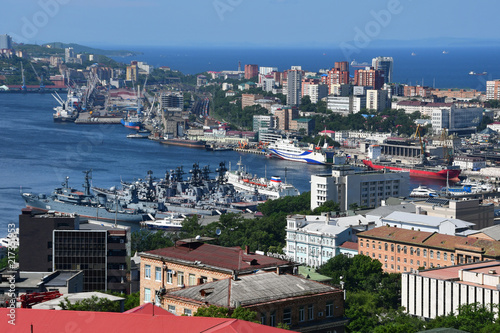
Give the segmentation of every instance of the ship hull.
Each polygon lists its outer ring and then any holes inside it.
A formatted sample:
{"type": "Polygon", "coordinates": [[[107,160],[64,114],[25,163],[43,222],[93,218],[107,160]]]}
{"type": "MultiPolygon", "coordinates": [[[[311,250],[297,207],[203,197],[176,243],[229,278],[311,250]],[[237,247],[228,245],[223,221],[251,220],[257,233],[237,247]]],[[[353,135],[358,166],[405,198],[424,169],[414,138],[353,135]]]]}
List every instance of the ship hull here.
{"type": "Polygon", "coordinates": [[[164,140],[160,141],[160,143],[168,145],[173,145],[186,147],[193,148],[200,148],[205,149],[205,142],[203,141],[185,140],[167,139],[169,140],[164,140]]]}
{"type": "Polygon", "coordinates": [[[125,121],[127,120],[122,119],[121,122],[126,128],[134,129],[139,130],[140,128],[141,123],[139,122],[125,121]]]}
{"type": "Polygon", "coordinates": [[[327,165],[326,159],[324,155],[315,153],[310,151],[306,151],[300,154],[293,154],[281,151],[277,149],[269,149],[270,156],[280,158],[286,160],[311,164],[323,165],[327,165]]]}
{"type": "Polygon", "coordinates": [[[449,179],[457,179],[461,171],[460,169],[444,169],[437,171],[435,171],[429,168],[425,170],[424,169],[408,168],[392,165],[379,164],[375,164],[371,161],[367,160],[363,160],[363,163],[367,166],[373,169],[378,170],[387,169],[398,172],[409,172],[411,177],[421,177],[444,180],[449,179]]]}

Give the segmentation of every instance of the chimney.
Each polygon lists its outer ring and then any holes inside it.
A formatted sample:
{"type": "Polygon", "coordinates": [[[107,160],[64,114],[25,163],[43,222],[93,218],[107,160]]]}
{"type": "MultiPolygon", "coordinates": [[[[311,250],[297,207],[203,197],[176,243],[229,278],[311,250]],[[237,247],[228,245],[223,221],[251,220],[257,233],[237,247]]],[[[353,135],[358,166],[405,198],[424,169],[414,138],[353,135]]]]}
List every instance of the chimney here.
{"type": "Polygon", "coordinates": [[[330,217],[330,212],[327,212],[325,222],[326,225],[329,225],[330,217]]]}
{"type": "Polygon", "coordinates": [[[249,247],[248,245],[245,245],[245,254],[248,255],[250,254],[249,247]]]}

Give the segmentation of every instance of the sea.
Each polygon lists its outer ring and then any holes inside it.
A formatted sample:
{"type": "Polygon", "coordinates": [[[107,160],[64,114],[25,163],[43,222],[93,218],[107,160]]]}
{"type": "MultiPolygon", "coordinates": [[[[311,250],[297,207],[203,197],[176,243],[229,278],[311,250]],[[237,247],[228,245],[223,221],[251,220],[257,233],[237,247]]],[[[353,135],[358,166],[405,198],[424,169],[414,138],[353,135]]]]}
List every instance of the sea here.
{"type": "MultiPolygon", "coordinates": [[[[70,186],[82,189],[84,170],[92,170],[92,184],[99,187],[119,186],[121,180],[128,181],[145,177],[149,169],[157,177],[163,177],[165,172],[182,165],[187,174],[195,162],[202,166],[209,165],[213,172],[222,161],[234,169],[240,159],[249,172],[262,176],[279,176],[295,186],[302,192],[310,190],[310,175],[330,172],[328,167],[303,164],[267,158],[261,155],[233,152],[209,152],[197,149],[162,145],[149,140],[137,140],[125,138],[132,131],[120,125],[85,125],[54,123],[52,119],[53,108],[57,104],[50,94],[38,94],[0,93],[0,171],[0,237],[6,237],[8,223],[18,223],[18,216],[25,205],[19,193],[27,192],[48,194],[68,177],[70,186]]],[[[500,67],[496,58],[500,48],[451,48],[443,50],[437,48],[421,49],[362,49],[356,62],[369,62],[371,58],[378,56],[392,56],[394,60],[394,73],[395,81],[414,84],[419,83],[439,87],[470,88],[484,90],[485,80],[500,77],[500,67]],[[488,72],[488,76],[469,76],[468,71],[488,72]]],[[[210,70],[236,70],[239,64],[254,63],[263,66],[274,66],[283,71],[293,65],[301,65],[304,69],[313,71],[332,67],[334,61],[346,60],[340,50],[300,49],[246,49],[142,48],[139,56],[116,58],[124,63],[133,60],[145,61],[154,66],[167,66],[188,74],[194,74],[210,70]]],[[[446,184],[426,179],[411,178],[410,188],[425,185],[437,189],[446,184]]]]}
{"type": "MultiPolygon", "coordinates": [[[[167,66],[174,70],[178,70],[186,74],[196,74],[208,71],[237,70],[240,63],[243,70],[245,64],[254,64],[267,67],[277,67],[280,72],[295,66],[300,66],[307,71],[316,71],[333,68],[335,61],[344,61],[371,64],[371,59],[378,56],[394,57],[393,82],[412,85],[424,85],[437,88],[452,88],[473,89],[485,91],[486,87],[486,81],[500,77],[500,69],[498,58],[500,46],[480,46],[425,47],[358,48],[354,51],[346,52],[339,48],[211,48],[189,47],[176,48],[170,47],[143,47],[139,49],[132,47],[123,46],[122,48],[143,53],[138,55],[123,57],[113,57],[120,62],[129,63],[133,60],[143,61],[156,67],[167,66]],[[488,73],[483,76],[468,75],[471,71],[477,73],[488,73]]],[[[356,68],[350,67],[352,76],[356,68]]]]}

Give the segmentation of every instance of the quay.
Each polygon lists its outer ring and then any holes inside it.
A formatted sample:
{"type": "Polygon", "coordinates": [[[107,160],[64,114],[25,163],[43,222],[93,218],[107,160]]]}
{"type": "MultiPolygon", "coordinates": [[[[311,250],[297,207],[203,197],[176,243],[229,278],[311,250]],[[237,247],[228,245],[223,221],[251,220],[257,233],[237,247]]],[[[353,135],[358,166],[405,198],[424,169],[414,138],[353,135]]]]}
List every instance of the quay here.
{"type": "Polygon", "coordinates": [[[105,117],[107,116],[92,117],[89,113],[85,112],[87,113],[80,113],[78,118],[75,121],[76,124],[121,124],[121,117],[105,117]]]}
{"type": "Polygon", "coordinates": [[[233,151],[256,154],[264,155],[267,153],[260,149],[242,148],[233,148],[233,151]]]}

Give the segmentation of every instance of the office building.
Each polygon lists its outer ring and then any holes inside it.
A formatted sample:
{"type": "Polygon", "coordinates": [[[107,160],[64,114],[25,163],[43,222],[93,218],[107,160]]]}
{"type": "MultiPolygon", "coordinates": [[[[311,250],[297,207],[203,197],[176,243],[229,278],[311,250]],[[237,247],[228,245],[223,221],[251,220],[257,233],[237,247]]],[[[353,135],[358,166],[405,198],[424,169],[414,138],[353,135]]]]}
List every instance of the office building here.
{"type": "Polygon", "coordinates": [[[259,69],[258,65],[254,64],[246,64],[244,70],[244,75],[245,79],[251,79],[259,74],[259,69]]]}
{"type": "Polygon", "coordinates": [[[380,206],[382,201],[390,197],[395,197],[406,196],[409,192],[408,188],[409,176],[409,172],[368,171],[358,171],[352,167],[346,166],[334,166],[332,170],[331,174],[315,175],[311,175],[311,211],[322,205],[325,201],[332,200],[339,203],[341,211],[347,211],[353,204],[359,207],[374,208],[380,206]]]}
{"type": "Polygon", "coordinates": [[[351,110],[351,97],[347,96],[344,97],[332,95],[327,96],[327,109],[332,111],[336,113],[340,113],[344,115],[348,115],[351,110]]]}
{"type": "Polygon", "coordinates": [[[253,115],[253,130],[254,132],[267,131],[275,128],[275,124],[274,117],[273,115],[253,115]]]}
{"type": "Polygon", "coordinates": [[[368,67],[365,69],[360,69],[355,71],[354,80],[354,85],[359,86],[372,87],[372,89],[378,90],[382,88],[385,82],[384,73],[382,70],[377,70],[372,67],[368,67]]]}
{"type": "Polygon", "coordinates": [[[302,77],[302,71],[298,69],[287,70],[287,106],[297,106],[300,104],[300,100],[302,95],[301,93],[302,77]]]}
{"type": "Polygon", "coordinates": [[[160,95],[160,108],[164,110],[168,108],[179,108],[182,110],[184,107],[184,100],[182,92],[162,92],[160,95]]]}
{"type": "Polygon", "coordinates": [[[440,134],[446,128],[448,133],[461,134],[465,135],[466,134],[475,133],[478,125],[480,124],[483,118],[483,108],[472,108],[452,106],[450,109],[438,109],[432,111],[432,129],[435,134],[440,134]]]}
{"type": "Polygon", "coordinates": [[[227,308],[230,313],[239,306],[249,310],[257,312],[257,319],[262,325],[275,326],[279,323],[287,324],[291,329],[301,332],[343,332],[348,321],[344,316],[344,293],[341,289],[297,276],[275,272],[268,272],[242,276],[236,276],[198,286],[191,287],[167,293],[162,299],[165,308],[179,316],[184,315],[192,315],[201,307],[214,306],[227,308]]]}
{"type": "Polygon", "coordinates": [[[372,59],[372,67],[376,70],[380,70],[384,72],[384,83],[389,83],[393,82],[393,58],[391,57],[379,57],[381,56],[372,59]]]}
{"type": "Polygon", "coordinates": [[[74,58],[75,58],[75,54],[73,48],[71,47],[65,49],[65,62],[68,63],[72,63],[74,58]]]}
{"type": "Polygon", "coordinates": [[[494,307],[500,303],[500,291],[498,287],[500,283],[500,260],[490,261],[453,266],[415,272],[409,272],[401,274],[401,304],[408,314],[427,319],[433,319],[439,316],[446,316],[452,313],[457,313],[459,305],[478,303],[485,306],[498,315],[498,308],[494,307]]]}
{"type": "Polygon", "coordinates": [[[0,36],[0,50],[3,49],[12,49],[12,39],[9,35],[5,34],[1,35],[0,36]]]}
{"type": "Polygon", "coordinates": [[[79,223],[79,216],[44,214],[34,214],[30,209],[24,209],[19,217],[20,242],[19,255],[20,269],[24,271],[52,272],[58,270],[84,270],[84,291],[107,290],[128,293],[130,286],[128,280],[128,262],[130,254],[130,229],[121,229],[103,226],[99,224],[79,223]]]}
{"type": "Polygon", "coordinates": [[[446,235],[435,232],[428,232],[385,226],[372,229],[358,234],[359,252],[381,262],[383,270],[388,273],[399,273],[410,272],[422,269],[451,266],[461,264],[500,259],[500,242],[469,237],[446,235]]]}
{"type": "Polygon", "coordinates": [[[369,110],[374,110],[378,112],[384,111],[385,110],[391,107],[390,99],[388,95],[388,91],[384,90],[367,90],[366,93],[366,109],[369,110]]]}
{"type": "Polygon", "coordinates": [[[290,130],[291,126],[292,120],[298,118],[299,112],[298,108],[295,106],[291,107],[290,106],[286,107],[283,107],[275,111],[274,114],[276,118],[276,126],[278,130],[286,131],[290,130]]]}

